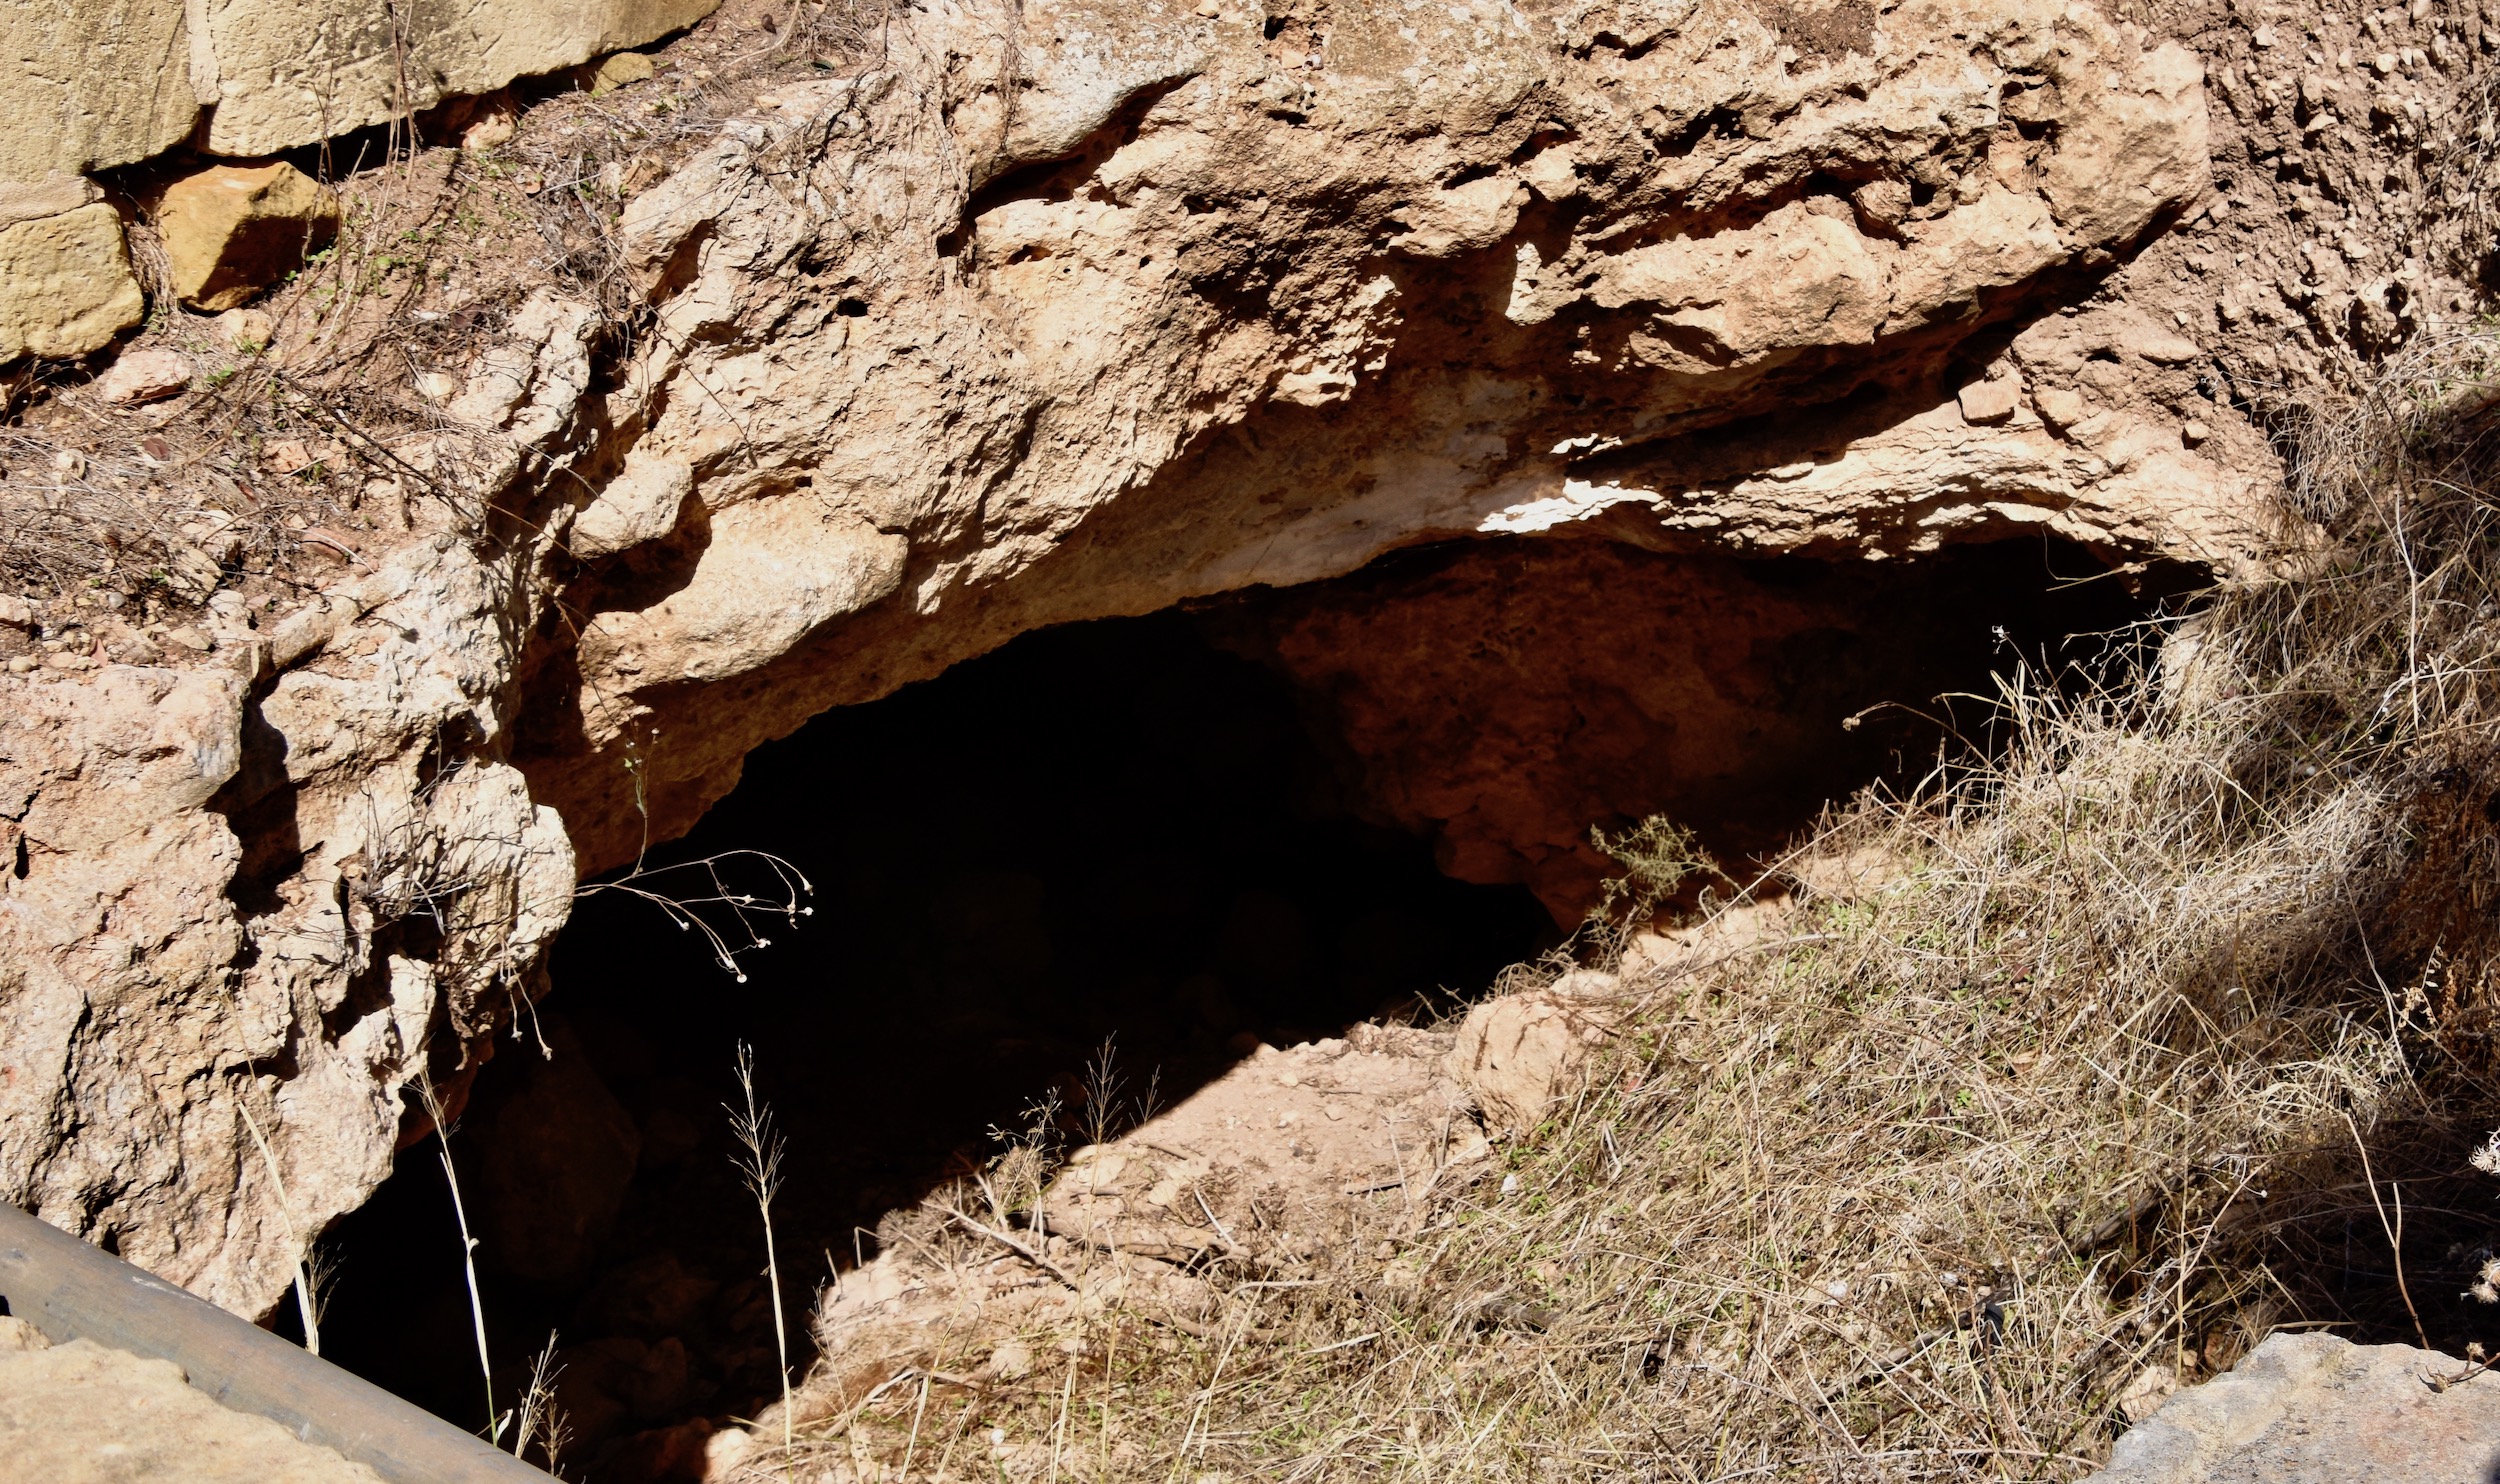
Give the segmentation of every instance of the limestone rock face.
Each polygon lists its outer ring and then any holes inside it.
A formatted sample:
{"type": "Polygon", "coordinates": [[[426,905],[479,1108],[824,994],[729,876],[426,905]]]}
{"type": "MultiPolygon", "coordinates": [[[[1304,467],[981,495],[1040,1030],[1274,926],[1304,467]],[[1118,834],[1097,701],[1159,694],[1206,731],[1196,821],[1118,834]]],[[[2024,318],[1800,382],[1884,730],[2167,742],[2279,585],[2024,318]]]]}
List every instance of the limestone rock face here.
{"type": "MultiPolygon", "coordinates": [[[[1393,547],[1476,534],[1581,532],[1662,551],[1902,555],[2043,528],[2106,554],[2230,566],[2263,544],[2247,429],[2190,453],[2171,425],[2122,409],[2074,439],[2012,404],[1967,419],[1955,396],[2025,323],[2056,327],[2055,355],[2111,331],[2041,316],[2204,191],[2209,135],[2195,57],[2081,7],[1910,3],[1887,12],[1860,48],[1784,59],[1780,38],[1746,7],[1332,7],[1325,16],[1055,0],[1008,14],[978,0],[940,0],[862,78],[787,86],[669,180],[628,203],[621,233],[658,313],[618,396],[633,436],[617,496],[591,500],[577,553],[621,553],[581,574],[570,599],[589,614],[576,699],[537,698],[528,768],[594,866],[617,862],[644,833],[624,767],[646,736],[668,737],[642,772],[654,831],[675,832],[721,791],[745,750],[830,705],[871,698],[1040,623],[1147,611],[1202,594],[1340,575],[1393,547]],[[657,468],[687,471],[687,516],[666,541],[643,536],[666,518],[657,468]]],[[[2009,366],[1991,385],[2062,381],[2009,366]]]]}
{"type": "MultiPolygon", "coordinates": [[[[832,706],[874,699],[1034,628],[1346,575],[1391,550],[1484,537],[1585,538],[1665,607],[1637,558],[1709,564],[1772,557],[1938,570],[1947,547],[2053,535],[2090,562],[2251,569],[2277,550],[2272,453],[2232,405],[2231,367],[2285,339],[2276,295],[2194,225],[2281,199],[2246,163],[2262,103],[2236,71],[2072,0],[1908,0],[1801,52],[1745,0],[1208,5],[1152,0],[925,0],[860,70],[766,93],[622,211],[622,266],[646,301],[629,323],[574,287],[536,288],[422,374],[442,417],[389,449],[415,530],[352,579],[265,613],[224,612],[196,668],[45,668],[0,684],[0,1193],[238,1311],[265,1311],[314,1230],[362,1201],[389,1168],[418,1069],[474,1066],[531,991],[576,879],[679,832],[734,783],[746,752],[832,706]]],[[[708,9],[708,0],[484,6],[472,31],[418,6],[404,97],[381,15],[267,0],[124,9],[216,106],[209,148],[266,151],[646,40],[708,9]]],[[[1355,689],[1399,808],[1514,880],[1565,869],[1570,773],[1394,732],[1421,678],[1380,668],[1355,689]]],[[[1593,697],[1728,729],[1814,666],[1751,653],[1698,676],[1584,672],[1593,697]]],[[[2315,235],[2322,323],[2362,324],[2347,258],[2315,235]]],[[[119,264],[109,208],[73,203],[0,225],[0,237],[75,218],[119,264]]],[[[1792,636],[1835,626],[1796,596],[1757,604],[1792,636]]],[[[1336,619],[1315,603],[1298,635],[1317,675],[1336,619]]],[[[1498,581],[1434,610],[1487,613],[1498,581]]],[[[112,94],[116,51],[79,79],[112,94]]],[[[2238,57],[2236,21],[2197,42],[2238,57]]],[[[1560,685],[1521,702],[1564,714],[1560,685]]]]}
{"type": "Polygon", "coordinates": [[[301,264],[307,254],[328,245],[339,229],[340,207],[334,194],[289,164],[281,162],[259,167],[218,166],[180,180],[166,191],[158,208],[158,221],[176,294],[189,307],[213,313],[236,308],[301,264]]]}
{"type": "Polygon", "coordinates": [[[89,354],[110,344],[115,336],[141,321],[145,312],[145,298],[130,268],[119,216],[112,207],[97,201],[54,214],[0,224],[0,362],[30,355],[64,359],[89,354]]]}
{"type": "Polygon", "coordinates": [[[211,665],[188,671],[111,664],[77,679],[48,671],[0,680],[0,958],[0,1196],[72,1232],[116,1234],[122,1256],[227,1307],[257,1315],[281,1292],[302,1246],[334,1215],[359,1204],[391,1168],[406,1086],[437,1036],[481,1043],[569,909],[574,863],[559,820],[532,800],[517,771],[483,756],[440,770],[442,737],[494,737],[517,587],[509,571],[445,535],[418,539],[372,574],[261,630],[227,628],[211,665]]]}

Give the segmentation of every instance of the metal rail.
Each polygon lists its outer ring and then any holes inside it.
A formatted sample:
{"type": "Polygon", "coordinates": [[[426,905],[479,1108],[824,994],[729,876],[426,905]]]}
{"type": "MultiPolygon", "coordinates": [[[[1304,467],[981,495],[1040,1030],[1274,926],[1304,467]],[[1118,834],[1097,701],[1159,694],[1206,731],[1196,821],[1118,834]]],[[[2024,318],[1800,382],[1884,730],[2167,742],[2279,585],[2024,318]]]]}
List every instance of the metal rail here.
{"type": "Polygon", "coordinates": [[[347,1458],[368,1465],[393,1484],[551,1484],[551,1476],[324,1360],[6,1203],[0,1203],[0,1296],[9,1315],[22,1319],[56,1343],[80,1339],[177,1364],[195,1386],[229,1407],[275,1419],[301,1440],[331,1447],[347,1458]]]}

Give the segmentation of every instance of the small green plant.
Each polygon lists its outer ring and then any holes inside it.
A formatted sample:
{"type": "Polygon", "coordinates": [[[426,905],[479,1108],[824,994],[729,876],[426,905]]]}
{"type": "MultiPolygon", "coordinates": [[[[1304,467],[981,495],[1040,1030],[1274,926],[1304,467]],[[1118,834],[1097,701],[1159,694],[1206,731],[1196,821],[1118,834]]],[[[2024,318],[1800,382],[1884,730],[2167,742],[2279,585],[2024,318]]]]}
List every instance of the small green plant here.
{"type": "Polygon", "coordinates": [[[1589,832],[1593,846],[1624,868],[1625,875],[1604,881],[1601,916],[1633,922],[1646,919],[1697,876],[1727,882],[1728,878],[1691,829],[1661,814],[1650,816],[1613,837],[1594,825],[1589,832]]]}

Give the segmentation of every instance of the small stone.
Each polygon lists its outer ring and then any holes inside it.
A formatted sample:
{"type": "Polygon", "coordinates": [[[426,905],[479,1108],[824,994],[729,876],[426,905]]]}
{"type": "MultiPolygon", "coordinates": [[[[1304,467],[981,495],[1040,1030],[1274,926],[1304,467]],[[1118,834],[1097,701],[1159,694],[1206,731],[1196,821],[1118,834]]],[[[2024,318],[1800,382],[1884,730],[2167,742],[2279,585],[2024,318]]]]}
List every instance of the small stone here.
{"type": "Polygon", "coordinates": [[[205,654],[213,647],[213,641],[197,628],[190,625],[181,625],[168,630],[164,636],[167,641],[186,649],[205,654]]]}
{"type": "Polygon", "coordinates": [[[2211,436],[2210,427],[2198,420],[2189,420],[2182,426],[2182,441],[2187,448],[2197,448],[2211,436]]]}
{"type": "Polygon", "coordinates": [[[2178,335],[2157,331],[2138,337],[2127,347],[2144,359],[2162,365],[2183,365],[2198,359],[2202,353],[2194,342],[2178,335]]]}
{"type": "Polygon", "coordinates": [[[2390,75],[2398,68],[2399,59],[2394,52],[2381,52],[2372,59],[2371,66],[2382,77],[2390,75]]]}
{"type": "Polygon", "coordinates": [[[2018,376],[2008,373],[1973,382],[1963,387],[1957,395],[1964,421],[1972,425],[1994,425],[2009,421],[2015,411],[2020,393],[2020,382],[2018,376]]]}
{"type": "Polygon", "coordinates": [[[218,315],[214,323],[231,348],[240,354],[249,355],[256,354],[271,345],[276,329],[276,322],[269,313],[256,309],[233,309],[218,315]]]}
{"type": "Polygon", "coordinates": [[[159,400],[179,394],[187,389],[194,369],[188,359],[168,349],[137,349],[121,356],[94,384],[95,393],[106,402],[125,405],[159,400]]]}
{"type": "Polygon", "coordinates": [[[2270,49],[2275,43],[2275,34],[2271,25],[2259,25],[2251,35],[2252,43],[2259,49],[2270,49]]]}
{"type": "Polygon", "coordinates": [[[1854,192],[1851,199],[1860,217],[1869,229],[1881,235],[1889,235],[1912,209],[1913,201],[1908,185],[1886,177],[1869,183],[1854,192]]]}
{"type": "Polygon", "coordinates": [[[2177,1388],[2177,1375],[2169,1366],[2154,1365],[2148,1367],[2131,1380],[2118,1399],[2118,1409],[2130,1424],[2140,1424],[2157,1412],[2177,1388]]]}
{"type": "Polygon", "coordinates": [[[0,625],[22,628],[31,627],[35,621],[33,607],[25,598],[13,595],[0,595],[0,625]]]}
{"type": "Polygon", "coordinates": [[[31,656],[21,655],[9,658],[6,666],[8,673],[15,675],[24,675],[36,669],[39,662],[31,656]]]}
{"type": "Polygon", "coordinates": [[[214,312],[235,308],[273,284],[335,238],[341,220],[337,196],[293,166],[282,162],[262,167],[218,166],[186,178],[166,190],[157,213],[176,296],[188,307],[214,312]]]}
{"type": "Polygon", "coordinates": [[[1010,1339],[998,1345],[992,1352],[987,1367],[991,1375],[998,1380],[1011,1381],[1023,1378],[1031,1372],[1033,1360],[1029,1346],[1019,1340],[1010,1339]]]}
{"type": "Polygon", "coordinates": [[[425,371],[417,374],[414,380],[415,389],[429,400],[439,403],[447,402],[460,393],[462,384],[459,378],[440,371],[425,371]]]}
{"type": "Polygon", "coordinates": [[[2084,415],[2084,403],[2080,394],[2070,389],[2041,388],[2032,393],[2033,405],[2043,421],[2053,429],[2062,430],[2081,420],[2084,415]]]}
{"type": "Polygon", "coordinates": [[[642,53],[627,51],[610,54],[589,68],[587,87],[593,96],[600,96],[639,82],[649,81],[656,73],[651,57],[642,53]]]}
{"type": "Polygon", "coordinates": [[[510,108],[498,108],[480,115],[461,132],[459,148],[465,153],[476,154],[497,148],[511,141],[517,135],[517,120],[510,108]]]}

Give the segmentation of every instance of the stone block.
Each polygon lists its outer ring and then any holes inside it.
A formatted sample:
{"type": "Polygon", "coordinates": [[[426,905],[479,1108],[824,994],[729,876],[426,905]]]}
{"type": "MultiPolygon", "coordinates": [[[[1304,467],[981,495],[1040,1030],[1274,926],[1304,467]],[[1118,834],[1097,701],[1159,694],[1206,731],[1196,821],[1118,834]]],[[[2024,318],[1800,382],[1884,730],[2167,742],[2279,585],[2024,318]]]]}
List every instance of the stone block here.
{"type": "Polygon", "coordinates": [[[34,180],[56,171],[73,174],[146,159],[184,140],[194,129],[201,101],[193,87],[191,60],[194,40],[186,23],[186,0],[78,0],[74,3],[0,4],[0,115],[9,121],[0,131],[0,180],[34,180]]]}
{"type": "Polygon", "coordinates": [[[0,225],[0,362],[27,356],[65,358],[86,355],[109,345],[117,334],[142,320],[146,300],[130,268],[120,218],[111,206],[98,202],[53,215],[0,225]]]}
{"type": "Polygon", "coordinates": [[[652,59],[642,53],[627,51],[608,55],[593,66],[586,69],[586,87],[595,96],[603,95],[635,83],[651,80],[656,75],[652,59]]]}

